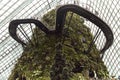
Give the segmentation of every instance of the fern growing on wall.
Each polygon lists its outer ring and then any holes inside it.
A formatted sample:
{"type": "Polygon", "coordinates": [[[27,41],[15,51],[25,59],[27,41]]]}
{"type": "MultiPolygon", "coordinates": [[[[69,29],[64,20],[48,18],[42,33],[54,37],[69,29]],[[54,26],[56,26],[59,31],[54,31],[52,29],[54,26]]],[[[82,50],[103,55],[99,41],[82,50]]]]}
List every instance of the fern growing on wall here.
{"type": "MultiPolygon", "coordinates": [[[[46,34],[37,28],[34,29],[34,34],[33,32],[34,37],[37,37],[37,41],[36,39],[35,41],[32,35],[32,40],[35,46],[32,46],[29,42],[27,46],[27,47],[24,48],[24,51],[15,66],[10,75],[9,80],[89,80],[89,79],[94,77],[94,72],[96,72],[97,77],[102,79],[107,77],[109,76],[108,73],[107,69],[104,64],[100,58],[100,53],[95,44],[93,44],[93,45],[90,52],[88,54],[86,53],[89,47],[89,45],[92,39],[93,39],[93,35],[91,34],[90,30],[84,23],[84,19],[76,14],[74,14],[71,12],[69,12],[66,17],[66,19],[65,24],[63,29],[63,33],[59,39],[55,34],[52,35],[46,34]],[[60,54],[58,54],[56,53],[59,48],[58,46],[58,49],[56,49],[58,45],[60,45],[60,54]],[[71,15],[72,14],[73,14],[72,19],[70,23],[69,22],[71,15]],[[56,58],[57,55],[57,60],[56,58]]],[[[55,28],[55,22],[56,16],[55,9],[52,10],[43,16],[43,18],[41,19],[43,23],[51,29],[51,30],[55,28]]]]}

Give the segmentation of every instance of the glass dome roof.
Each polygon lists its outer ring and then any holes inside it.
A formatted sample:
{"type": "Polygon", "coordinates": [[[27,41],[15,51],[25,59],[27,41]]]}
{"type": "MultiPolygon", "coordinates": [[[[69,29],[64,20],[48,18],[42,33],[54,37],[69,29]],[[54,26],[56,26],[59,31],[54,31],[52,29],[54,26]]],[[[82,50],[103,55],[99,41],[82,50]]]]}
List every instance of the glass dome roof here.
{"type": "MultiPolygon", "coordinates": [[[[78,5],[90,11],[99,17],[108,24],[111,29],[112,29],[114,36],[114,42],[112,46],[106,51],[103,57],[104,64],[106,65],[111,76],[116,76],[116,77],[120,76],[120,37],[120,1],[118,0],[72,0],[74,1],[66,0],[0,0],[0,77],[1,75],[0,80],[7,80],[7,79],[13,68],[15,63],[17,62],[17,60],[21,55],[23,51],[21,44],[18,43],[9,35],[8,28],[10,21],[17,19],[21,19],[34,18],[40,20],[41,17],[47,12],[51,9],[58,5],[67,4],[74,4],[75,1],[77,6],[78,5]]],[[[95,30],[94,26],[90,22],[86,22],[86,24],[90,26],[94,35],[95,30]]],[[[105,40],[102,41],[98,40],[97,40],[96,44],[98,44],[102,43],[103,46],[105,40]]],[[[31,34],[30,30],[27,27],[26,30],[29,33],[27,34],[31,34]]],[[[100,35],[99,39],[104,37],[100,35]]],[[[97,46],[98,48],[101,46],[97,46]]]]}

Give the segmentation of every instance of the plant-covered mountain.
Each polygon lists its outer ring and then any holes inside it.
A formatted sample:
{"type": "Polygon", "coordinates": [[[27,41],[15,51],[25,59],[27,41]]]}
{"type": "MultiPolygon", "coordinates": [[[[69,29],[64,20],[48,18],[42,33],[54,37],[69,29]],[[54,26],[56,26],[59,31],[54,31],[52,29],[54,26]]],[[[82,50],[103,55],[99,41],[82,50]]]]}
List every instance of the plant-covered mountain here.
{"type": "MultiPolygon", "coordinates": [[[[32,40],[34,44],[34,46],[29,43],[28,43],[27,47],[24,48],[24,51],[15,66],[9,78],[9,80],[89,80],[95,76],[95,72],[97,76],[99,78],[104,78],[108,77],[108,72],[104,64],[100,58],[100,53],[96,47],[95,44],[92,47],[90,52],[89,53],[87,52],[90,43],[93,38],[93,36],[90,31],[90,30],[84,23],[84,19],[77,15],[78,14],[73,14],[72,12],[68,12],[66,18],[64,28],[61,35],[59,36],[58,36],[55,34],[49,35],[51,34],[46,34],[37,28],[34,29],[34,34],[33,32],[32,40]]],[[[55,10],[56,9],[52,10],[43,16],[42,21],[46,26],[52,30],[54,27],[55,29],[55,23],[56,15],[55,10]]]]}

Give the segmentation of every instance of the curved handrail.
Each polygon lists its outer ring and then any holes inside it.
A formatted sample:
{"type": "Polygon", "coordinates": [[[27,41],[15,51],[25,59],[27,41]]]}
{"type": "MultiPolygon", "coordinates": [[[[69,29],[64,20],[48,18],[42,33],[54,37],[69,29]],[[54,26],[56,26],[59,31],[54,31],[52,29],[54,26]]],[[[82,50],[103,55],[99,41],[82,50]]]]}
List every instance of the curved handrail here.
{"type": "Polygon", "coordinates": [[[14,20],[10,22],[9,28],[9,32],[13,39],[15,39],[15,40],[23,45],[26,45],[24,42],[19,39],[16,32],[17,30],[18,25],[20,24],[33,23],[39,28],[47,34],[49,33],[48,27],[47,29],[40,21],[33,19],[17,19],[19,20],[14,20]]]}
{"type": "Polygon", "coordinates": [[[68,5],[64,5],[59,8],[58,8],[57,12],[56,23],[56,33],[62,33],[62,30],[64,25],[66,14],[68,11],[74,12],[75,13],[85,18],[86,18],[99,27],[103,32],[106,38],[106,42],[102,50],[100,51],[103,53],[112,45],[113,41],[113,34],[111,30],[108,25],[104,22],[98,17],[87,10],[86,10],[83,8],[79,6],[71,4],[66,4],[68,5]]]}
{"type": "Polygon", "coordinates": [[[54,31],[55,31],[56,34],[61,34],[62,32],[63,27],[65,22],[66,14],[68,11],[74,12],[75,13],[85,18],[86,18],[99,27],[103,32],[106,38],[106,42],[102,50],[100,51],[103,53],[112,45],[113,41],[113,34],[111,30],[108,25],[104,22],[98,17],[90,12],[79,6],[71,4],[67,4],[69,5],[64,5],[59,8],[58,8],[57,12],[56,23],[56,27],[57,28],[53,31],[51,31],[43,25],[40,21],[33,19],[20,19],[11,21],[9,26],[9,30],[10,34],[12,37],[13,38],[18,42],[24,45],[25,45],[25,43],[19,39],[16,33],[16,30],[19,24],[33,23],[39,28],[47,34],[51,34],[55,32],[54,31]]]}

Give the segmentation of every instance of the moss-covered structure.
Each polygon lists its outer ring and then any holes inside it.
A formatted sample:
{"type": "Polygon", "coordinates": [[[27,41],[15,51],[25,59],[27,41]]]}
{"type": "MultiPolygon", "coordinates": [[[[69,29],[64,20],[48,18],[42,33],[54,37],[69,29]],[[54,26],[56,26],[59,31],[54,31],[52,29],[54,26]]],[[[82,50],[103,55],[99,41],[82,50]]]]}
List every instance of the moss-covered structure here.
{"type": "MultiPolygon", "coordinates": [[[[47,35],[43,32],[36,28],[35,27],[34,32],[32,37],[32,41],[34,44],[34,46],[29,43],[28,43],[27,47],[24,48],[24,51],[15,66],[9,78],[9,80],[88,80],[94,76],[93,72],[94,73],[95,71],[99,79],[100,78],[104,78],[108,77],[108,73],[106,68],[104,65],[104,64],[100,58],[100,53],[96,47],[95,44],[92,47],[90,52],[88,53],[86,53],[89,47],[89,45],[92,39],[93,39],[93,35],[90,33],[90,29],[84,24],[84,20],[79,16],[70,12],[69,12],[66,17],[66,20],[65,25],[63,31],[63,33],[59,39],[56,35],[57,34],[49,35],[50,34],[47,35]],[[71,15],[72,14],[73,14],[71,22],[69,23],[71,15]]],[[[56,17],[55,10],[51,10],[51,11],[44,15],[42,19],[42,22],[51,29],[53,29],[55,26],[55,21],[56,17]]]]}

